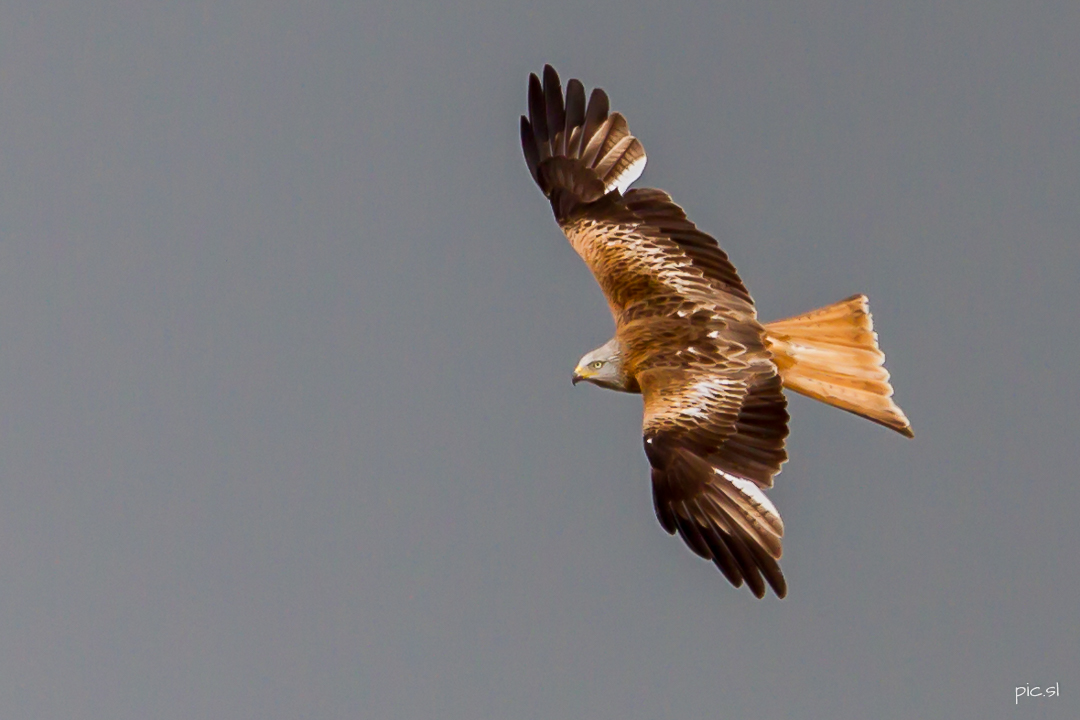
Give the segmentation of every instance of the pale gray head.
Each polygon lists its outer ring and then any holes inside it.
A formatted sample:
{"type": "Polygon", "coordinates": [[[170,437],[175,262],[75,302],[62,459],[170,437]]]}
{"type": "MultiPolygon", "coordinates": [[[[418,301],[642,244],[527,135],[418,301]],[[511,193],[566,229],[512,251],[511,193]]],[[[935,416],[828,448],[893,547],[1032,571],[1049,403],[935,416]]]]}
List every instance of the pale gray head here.
{"type": "Polygon", "coordinates": [[[602,346],[588,353],[582,357],[574,371],[573,384],[584,381],[613,390],[630,391],[630,382],[623,369],[623,357],[622,346],[617,338],[613,338],[602,346]]]}

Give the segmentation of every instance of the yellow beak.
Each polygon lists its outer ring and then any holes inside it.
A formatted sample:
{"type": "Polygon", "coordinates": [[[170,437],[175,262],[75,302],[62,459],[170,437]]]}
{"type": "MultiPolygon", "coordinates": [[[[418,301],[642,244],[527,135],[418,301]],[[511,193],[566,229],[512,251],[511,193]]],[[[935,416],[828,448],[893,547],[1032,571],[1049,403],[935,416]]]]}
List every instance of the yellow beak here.
{"type": "Polygon", "coordinates": [[[576,385],[581,381],[586,380],[595,374],[585,368],[579,366],[575,368],[571,384],[576,385]]]}

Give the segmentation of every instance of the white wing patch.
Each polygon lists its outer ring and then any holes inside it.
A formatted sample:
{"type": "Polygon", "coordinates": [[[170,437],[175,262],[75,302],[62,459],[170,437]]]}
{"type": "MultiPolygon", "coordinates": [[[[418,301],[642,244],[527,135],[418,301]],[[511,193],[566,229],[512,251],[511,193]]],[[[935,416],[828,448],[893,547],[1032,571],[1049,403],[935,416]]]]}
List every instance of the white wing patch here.
{"type": "MultiPolygon", "coordinates": [[[[740,386],[741,382],[720,378],[709,378],[698,382],[690,386],[684,396],[692,403],[680,409],[681,403],[671,403],[671,413],[663,413],[670,418],[680,416],[706,419],[710,414],[710,409],[722,401],[724,397],[731,394],[730,388],[740,386]]],[[[690,348],[690,352],[695,352],[695,348],[690,348]]]]}
{"type": "Polygon", "coordinates": [[[713,377],[698,382],[691,386],[693,397],[696,399],[709,401],[718,399],[730,392],[729,388],[741,385],[740,381],[721,378],[717,377],[713,377]]]}
{"type": "Polygon", "coordinates": [[[761,489],[753,482],[714,467],[714,472],[728,482],[756,512],[750,517],[763,522],[777,534],[782,536],[783,530],[783,523],[778,511],[761,489]]]}
{"type": "Polygon", "coordinates": [[[620,194],[624,194],[632,183],[636,181],[642,174],[648,159],[643,155],[635,160],[626,168],[613,177],[609,178],[606,185],[606,191],[609,192],[614,189],[618,189],[620,194]]]}

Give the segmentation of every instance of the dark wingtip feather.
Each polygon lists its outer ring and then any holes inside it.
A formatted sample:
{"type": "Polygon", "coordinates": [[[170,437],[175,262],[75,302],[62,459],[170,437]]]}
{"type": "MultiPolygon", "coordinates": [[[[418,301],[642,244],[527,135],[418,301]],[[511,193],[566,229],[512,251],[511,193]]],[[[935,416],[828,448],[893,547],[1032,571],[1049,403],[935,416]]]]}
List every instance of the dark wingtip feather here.
{"type": "Polygon", "coordinates": [[[677,529],[675,521],[674,515],[669,505],[658,497],[654,488],[654,508],[658,522],[669,535],[674,535],[677,529]]]}
{"type": "Polygon", "coordinates": [[[593,143],[589,143],[590,135],[600,129],[608,116],[608,97],[601,89],[594,90],[587,105],[585,101],[585,88],[578,79],[568,81],[565,94],[558,74],[551,65],[546,65],[540,74],[530,74],[527,95],[528,113],[521,132],[527,162],[534,179],[551,202],[559,223],[570,216],[573,207],[594,202],[616,186],[622,189],[632,181],[628,168],[639,174],[645,158],[636,140],[628,148],[617,143],[627,131],[624,124],[619,130],[619,136],[603,147],[604,151],[602,172],[593,167],[581,155],[586,146],[592,148],[592,158],[611,137],[610,129],[593,143]]]}
{"type": "Polygon", "coordinates": [[[712,555],[710,550],[697,527],[695,522],[691,519],[682,517],[682,514],[675,510],[674,517],[679,533],[683,540],[692,551],[699,556],[705,559],[712,560],[712,555]]]}
{"type": "Polygon", "coordinates": [[[702,537],[708,545],[713,556],[713,562],[722,574],[736,587],[741,587],[744,575],[740,570],[738,563],[716,530],[710,527],[702,530],[702,537]]]}
{"type": "Polygon", "coordinates": [[[540,180],[538,170],[540,159],[536,144],[536,140],[533,134],[531,126],[527,118],[523,115],[521,118],[521,138],[523,150],[528,169],[534,180],[539,184],[540,180]]]}
{"type": "Polygon", "coordinates": [[[752,551],[737,533],[734,532],[725,536],[726,543],[731,548],[750,589],[759,600],[765,596],[765,583],[761,577],[759,566],[752,551]]]}
{"type": "MultiPolygon", "coordinates": [[[[557,135],[565,126],[565,116],[562,91],[560,79],[557,73],[551,65],[545,65],[543,76],[543,86],[547,117],[547,123],[550,139],[555,140],[557,135]]],[[[552,147],[552,155],[560,155],[564,153],[565,139],[557,143],[559,147],[552,147]]]]}
{"type": "Polygon", "coordinates": [[[786,597],[788,590],[786,580],[777,561],[772,557],[762,548],[751,543],[748,547],[754,555],[758,565],[759,569],[774,592],[779,599],[786,597]]]}
{"type": "MultiPolygon", "coordinates": [[[[585,115],[583,137],[590,138],[599,126],[607,118],[609,111],[609,102],[606,94],[601,88],[594,88],[590,96],[585,115]]],[[[582,146],[584,149],[584,140],[582,146]]]]}
{"type": "Polygon", "coordinates": [[[566,105],[565,109],[566,117],[565,124],[566,152],[569,157],[577,157],[580,153],[581,133],[572,147],[569,141],[574,129],[583,126],[585,117],[585,97],[583,84],[578,79],[571,79],[566,85],[566,105]]]}
{"type": "Polygon", "coordinates": [[[529,119],[534,135],[539,142],[546,145],[549,138],[546,116],[543,87],[536,73],[530,74],[528,94],[529,119]]]}

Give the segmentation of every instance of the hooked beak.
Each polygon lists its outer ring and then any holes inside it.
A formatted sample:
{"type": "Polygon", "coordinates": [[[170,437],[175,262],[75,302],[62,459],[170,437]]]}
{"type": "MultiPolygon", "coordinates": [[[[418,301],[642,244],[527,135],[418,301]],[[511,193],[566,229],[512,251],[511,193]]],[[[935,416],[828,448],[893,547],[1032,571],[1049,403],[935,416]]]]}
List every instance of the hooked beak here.
{"type": "Polygon", "coordinates": [[[587,379],[587,377],[583,370],[579,367],[574,370],[574,373],[572,379],[572,385],[576,386],[578,383],[587,379]]]}

